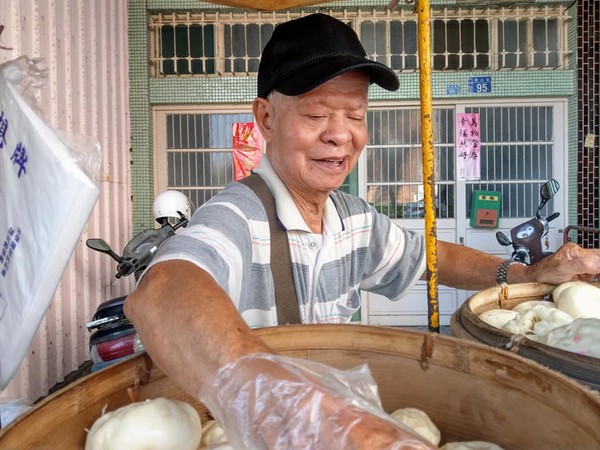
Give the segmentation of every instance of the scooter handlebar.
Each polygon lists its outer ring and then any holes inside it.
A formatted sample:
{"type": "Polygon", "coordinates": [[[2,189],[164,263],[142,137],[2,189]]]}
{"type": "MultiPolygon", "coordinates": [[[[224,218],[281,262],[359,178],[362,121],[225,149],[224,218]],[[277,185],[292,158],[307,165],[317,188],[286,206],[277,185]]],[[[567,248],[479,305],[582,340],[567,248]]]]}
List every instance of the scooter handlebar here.
{"type": "Polygon", "coordinates": [[[546,222],[550,222],[555,219],[559,217],[560,215],[560,213],[559,212],[555,212],[549,216],[546,220],[548,221],[546,222]]]}

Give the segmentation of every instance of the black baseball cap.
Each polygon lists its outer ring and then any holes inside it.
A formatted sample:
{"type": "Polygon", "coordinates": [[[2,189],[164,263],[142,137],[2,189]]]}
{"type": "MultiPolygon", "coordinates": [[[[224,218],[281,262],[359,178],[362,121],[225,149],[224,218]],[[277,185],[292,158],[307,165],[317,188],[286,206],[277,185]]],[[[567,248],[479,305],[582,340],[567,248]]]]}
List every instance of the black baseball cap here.
{"type": "Polygon", "coordinates": [[[317,13],[279,24],[264,48],[258,70],[257,93],[258,97],[266,98],[271,91],[275,90],[285,95],[293,96],[302,94],[311,90],[323,83],[349,70],[359,69],[369,75],[371,83],[375,83],[387,90],[394,91],[399,88],[399,80],[394,71],[385,65],[367,58],[366,53],[357,35],[352,28],[331,16],[317,13]]]}

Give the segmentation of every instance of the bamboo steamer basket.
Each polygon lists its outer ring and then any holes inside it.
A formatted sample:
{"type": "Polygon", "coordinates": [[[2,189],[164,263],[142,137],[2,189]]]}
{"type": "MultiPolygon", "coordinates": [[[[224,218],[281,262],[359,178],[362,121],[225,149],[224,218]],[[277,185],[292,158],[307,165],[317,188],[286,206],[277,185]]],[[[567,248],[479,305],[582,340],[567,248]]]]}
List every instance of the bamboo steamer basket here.
{"type": "MultiPolygon", "coordinates": [[[[367,362],[378,385],[384,409],[389,412],[402,407],[415,407],[426,411],[442,432],[442,443],[448,441],[485,440],[497,443],[506,449],[535,449],[598,448],[600,441],[600,394],[558,373],[517,355],[474,342],[436,334],[389,328],[358,325],[291,325],[255,331],[275,350],[286,355],[319,361],[344,370],[367,362]]],[[[178,388],[155,366],[147,355],[143,354],[87,376],[46,398],[0,433],[0,448],[4,450],[52,449],[83,449],[87,431],[105,408],[110,411],[134,401],[162,396],[187,401],[199,411],[202,421],[209,417],[205,408],[178,388]]]]}
{"type": "MultiPolygon", "coordinates": [[[[487,324],[477,317],[482,313],[494,308],[510,309],[523,302],[533,300],[541,300],[551,297],[553,291],[556,286],[542,283],[524,283],[518,284],[496,286],[479,292],[470,297],[451,317],[450,332],[452,336],[470,340],[507,350],[533,360],[545,366],[562,373],[596,390],[600,390],[600,359],[582,355],[555,348],[542,343],[536,342],[519,335],[515,335],[487,324]]],[[[593,285],[600,286],[597,282],[593,285]]]]}

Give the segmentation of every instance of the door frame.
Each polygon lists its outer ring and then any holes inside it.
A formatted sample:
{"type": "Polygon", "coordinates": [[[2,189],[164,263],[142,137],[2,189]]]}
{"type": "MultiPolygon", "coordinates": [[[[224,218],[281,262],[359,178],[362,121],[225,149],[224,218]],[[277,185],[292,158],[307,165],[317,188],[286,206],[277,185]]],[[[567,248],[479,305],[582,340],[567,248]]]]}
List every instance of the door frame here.
{"type": "MultiPolygon", "coordinates": [[[[497,99],[472,98],[453,101],[436,101],[435,106],[453,106],[455,115],[464,112],[466,107],[489,106],[531,107],[538,106],[553,106],[553,128],[552,177],[559,181],[561,188],[553,200],[554,210],[562,214],[551,223],[549,235],[550,250],[556,250],[562,243],[563,224],[568,223],[568,153],[563,150],[568,148],[568,100],[563,97],[558,98],[525,100],[509,98],[497,99]]],[[[454,219],[436,219],[436,229],[438,239],[470,246],[503,257],[507,257],[511,254],[509,248],[503,247],[496,242],[495,233],[500,230],[506,233],[510,228],[528,219],[500,219],[499,227],[492,230],[471,228],[467,214],[467,204],[458,200],[465,199],[467,182],[456,179],[456,174],[454,181],[456,188],[455,196],[456,210],[454,219]]],[[[419,280],[407,296],[407,310],[402,310],[401,300],[395,304],[387,299],[383,301],[378,296],[368,293],[363,293],[362,323],[378,325],[427,325],[427,316],[426,283],[419,280]],[[415,307],[415,303],[422,304],[422,313],[415,307]],[[385,301],[389,304],[389,313],[385,309],[385,301]],[[419,300],[409,298],[417,296],[419,300]]],[[[476,292],[449,288],[441,285],[438,290],[440,308],[440,324],[445,325],[449,324],[452,309],[456,309],[476,292]]],[[[366,200],[366,156],[364,151],[360,158],[358,167],[359,195],[366,200]]],[[[398,219],[393,222],[411,229],[424,233],[424,219],[398,219]]],[[[382,103],[378,102],[371,105],[371,109],[419,107],[415,102],[382,103]]]]}

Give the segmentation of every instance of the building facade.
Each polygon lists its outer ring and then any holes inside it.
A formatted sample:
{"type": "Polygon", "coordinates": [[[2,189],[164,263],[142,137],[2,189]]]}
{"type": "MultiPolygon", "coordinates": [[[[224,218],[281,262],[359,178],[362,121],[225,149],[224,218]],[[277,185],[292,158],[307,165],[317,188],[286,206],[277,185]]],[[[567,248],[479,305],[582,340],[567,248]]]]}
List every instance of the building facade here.
{"type": "MultiPolygon", "coordinates": [[[[401,3],[391,11],[388,0],[341,1],[274,13],[259,13],[190,0],[110,0],[38,2],[34,0],[0,0],[0,63],[25,54],[49,61],[49,86],[39,98],[52,126],[96,137],[103,149],[101,194],[28,355],[11,384],[0,394],[1,400],[22,399],[33,402],[89,358],[87,322],[101,301],[130,292],[128,282],[115,284],[113,261],[84,247],[87,237],[103,237],[118,250],[137,232],[154,225],[151,209],[153,197],[165,188],[183,190],[198,206],[232,179],[231,124],[252,121],[250,104],[255,94],[255,75],[261,49],[278,22],[317,10],[341,18],[355,28],[371,57],[391,65],[398,73],[402,87],[394,94],[372,87],[369,117],[370,141],[357,168],[343,188],[366,199],[400,224],[422,230],[422,189],[419,108],[419,82],[414,3],[401,3]]],[[[546,210],[560,211],[560,220],[554,221],[547,247],[553,249],[562,243],[565,226],[598,227],[599,187],[598,169],[600,30],[599,6],[597,0],[559,1],[526,1],[516,5],[498,1],[432,0],[432,86],[434,114],[437,225],[439,238],[478,247],[501,255],[506,250],[493,239],[494,229],[471,227],[473,191],[483,190],[502,193],[498,230],[505,230],[531,216],[537,202],[539,185],[548,178],[558,179],[562,188],[546,210]],[[461,178],[457,147],[457,117],[478,117],[481,137],[480,180],[461,178]]],[[[414,325],[426,323],[425,286],[419,283],[406,301],[396,305],[377,297],[366,297],[360,320],[372,324],[414,325]]],[[[441,289],[439,298],[442,324],[470,293],[441,289]]],[[[598,246],[596,235],[572,236],[586,246],[598,246]]]]}

